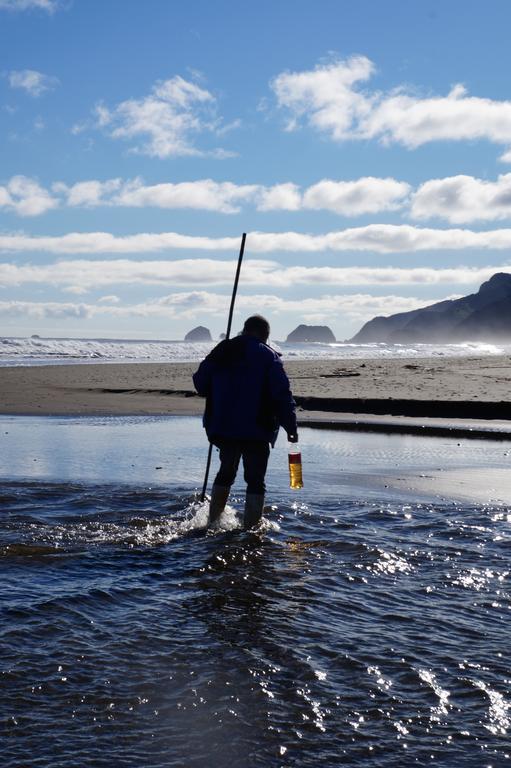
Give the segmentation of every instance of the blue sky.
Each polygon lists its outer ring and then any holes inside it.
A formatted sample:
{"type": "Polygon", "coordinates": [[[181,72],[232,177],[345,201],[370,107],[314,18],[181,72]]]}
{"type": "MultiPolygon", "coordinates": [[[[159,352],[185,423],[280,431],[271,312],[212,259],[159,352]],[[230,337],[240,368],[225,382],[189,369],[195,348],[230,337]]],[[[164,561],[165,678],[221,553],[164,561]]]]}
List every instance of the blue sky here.
{"type": "Polygon", "coordinates": [[[224,329],[241,232],[249,232],[234,326],[255,310],[269,317],[275,339],[282,339],[300,322],[328,324],[340,340],[348,337],[373,316],[412,309],[437,300],[472,292],[496,270],[511,271],[511,164],[510,7],[508,2],[376,0],[261,0],[257,3],[149,0],[0,0],[0,333],[141,338],[181,338],[193,325],[204,324],[217,336],[224,329]]]}

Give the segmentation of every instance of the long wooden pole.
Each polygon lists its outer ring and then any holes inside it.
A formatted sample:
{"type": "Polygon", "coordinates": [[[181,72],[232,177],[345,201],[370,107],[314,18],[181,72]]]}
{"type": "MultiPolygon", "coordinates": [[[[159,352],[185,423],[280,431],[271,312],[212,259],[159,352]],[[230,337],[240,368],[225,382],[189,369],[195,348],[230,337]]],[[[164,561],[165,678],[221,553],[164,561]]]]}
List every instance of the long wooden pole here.
{"type": "MultiPolygon", "coordinates": [[[[226,340],[230,338],[231,328],[235,302],[238,286],[242,262],[244,253],[246,237],[246,233],[243,233],[237,266],[230,306],[227,327],[225,337],[226,340]]],[[[204,503],[208,481],[211,462],[213,445],[209,442],[209,446],[203,485],[201,494],[200,501],[204,503]]]]}

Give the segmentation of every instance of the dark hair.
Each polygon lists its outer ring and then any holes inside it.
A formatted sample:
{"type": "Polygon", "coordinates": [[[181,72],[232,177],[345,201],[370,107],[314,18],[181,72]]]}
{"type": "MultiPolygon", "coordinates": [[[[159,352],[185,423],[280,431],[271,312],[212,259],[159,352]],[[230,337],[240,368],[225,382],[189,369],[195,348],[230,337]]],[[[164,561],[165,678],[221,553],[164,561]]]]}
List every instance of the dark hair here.
{"type": "Polygon", "coordinates": [[[242,332],[245,334],[249,334],[254,335],[266,342],[270,334],[270,326],[268,321],[261,315],[254,315],[246,319],[242,332]]]}

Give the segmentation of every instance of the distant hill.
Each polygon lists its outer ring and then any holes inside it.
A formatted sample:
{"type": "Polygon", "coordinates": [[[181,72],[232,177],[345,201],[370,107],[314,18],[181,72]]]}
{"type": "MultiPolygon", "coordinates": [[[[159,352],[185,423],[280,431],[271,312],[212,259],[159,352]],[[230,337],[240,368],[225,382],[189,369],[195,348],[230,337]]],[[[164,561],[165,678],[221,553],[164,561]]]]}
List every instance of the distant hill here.
{"type": "Polygon", "coordinates": [[[376,342],[399,343],[417,342],[430,343],[436,342],[443,343],[477,340],[489,341],[494,340],[511,339],[511,274],[497,273],[481,286],[478,292],[459,299],[442,301],[420,309],[384,317],[376,317],[366,323],[350,341],[354,343],[369,343],[376,342]]]}
{"type": "Polygon", "coordinates": [[[328,326],[314,326],[301,324],[289,334],[286,340],[288,342],[316,342],[331,343],[336,341],[334,334],[328,326]]]}

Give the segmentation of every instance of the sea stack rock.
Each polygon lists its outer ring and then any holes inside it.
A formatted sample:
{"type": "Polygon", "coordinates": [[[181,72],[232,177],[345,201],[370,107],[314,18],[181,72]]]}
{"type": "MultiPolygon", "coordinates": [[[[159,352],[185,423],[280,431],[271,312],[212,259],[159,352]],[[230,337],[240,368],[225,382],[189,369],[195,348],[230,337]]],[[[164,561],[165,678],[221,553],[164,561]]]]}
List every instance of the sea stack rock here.
{"type": "Polygon", "coordinates": [[[308,342],[331,343],[335,343],[336,340],[334,335],[330,328],[326,326],[314,326],[301,324],[289,334],[286,340],[288,342],[308,342]]]}
{"type": "Polygon", "coordinates": [[[211,341],[212,339],[211,334],[208,328],[202,326],[198,326],[187,333],[184,340],[187,341],[211,341]]]}

